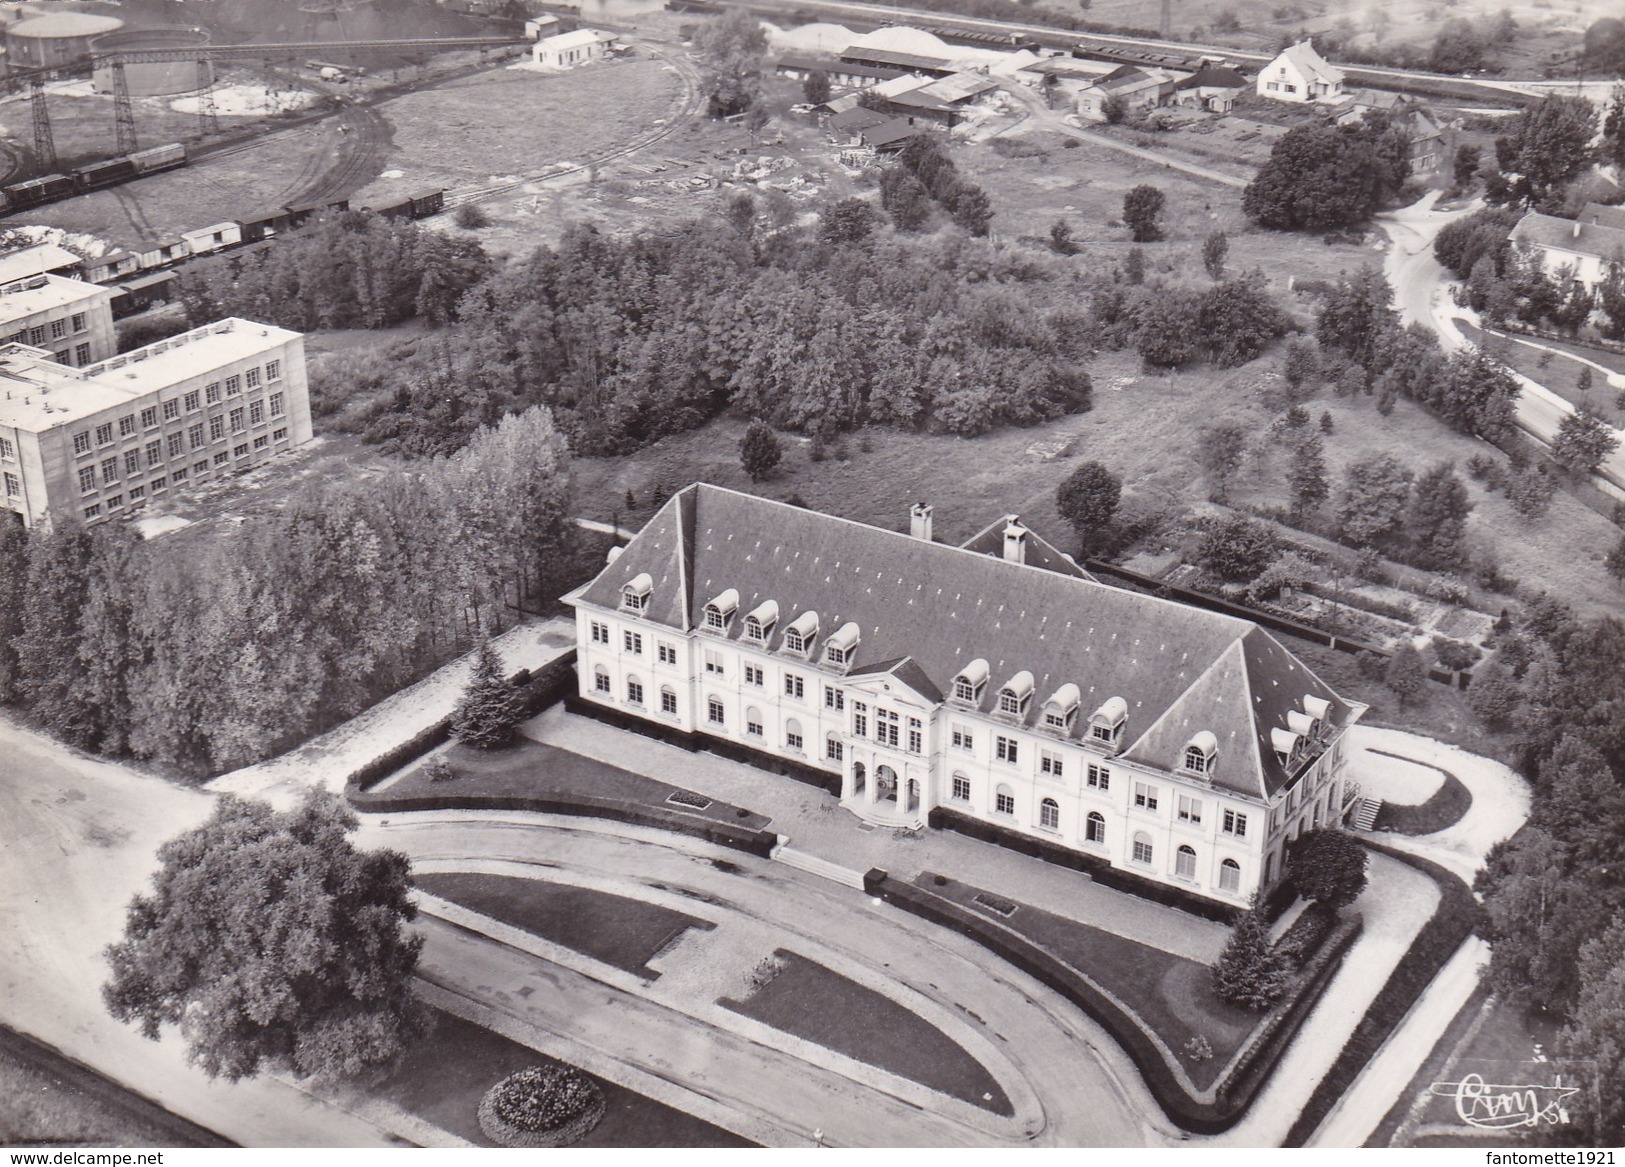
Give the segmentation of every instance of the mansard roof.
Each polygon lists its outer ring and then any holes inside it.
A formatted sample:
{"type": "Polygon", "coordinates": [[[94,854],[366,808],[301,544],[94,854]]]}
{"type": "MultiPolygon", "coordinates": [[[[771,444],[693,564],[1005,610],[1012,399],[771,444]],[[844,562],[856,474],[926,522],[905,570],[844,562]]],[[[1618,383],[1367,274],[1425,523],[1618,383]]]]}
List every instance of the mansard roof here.
{"type": "MultiPolygon", "coordinates": [[[[1329,721],[1344,725],[1356,711],[1267,633],[1249,621],[1109,586],[1059,566],[1012,563],[975,545],[958,548],[705,484],[697,484],[677,493],[600,575],[576,594],[577,602],[615,610],[623,584],[646,571],[655,582],[643,619],[687,632],[703,625],[703,604],[727,589],[737,589],[744,612],[773,599],[782,616],[766,647],[780,649],[787,624],[809,609],[820,613],[819,642],[807,663],[816,668],[824,639],[848,622],[858,624],[862,637],[846,677],[891,672],[916,691],[939,700],[960,670],[984,657],[995,680],[1030,671],[1040,695],[1074,682],[1086,710],[1120,696],[1127,705],[1126,756],[1167,771],[1179,768],[1184,745],[1200,730],[1216,734],[1220,753],[1211,782],[1237,793],[1266,799],[1293,778],[1274,755],[1269,736],[1308,695],[1330,703],[1329,721]]],[[[997,708],[997,685],[983,691],[982,712],[997,708]]],[[[1036,726],[1042,705],[1034,701],[1024,719],[1036,726]]],[[[726,636],[740,638],[744,621],[735,621],[726,636]]],[[[1086,734],[1086,718],[1071,733],[1086,734]]]]}

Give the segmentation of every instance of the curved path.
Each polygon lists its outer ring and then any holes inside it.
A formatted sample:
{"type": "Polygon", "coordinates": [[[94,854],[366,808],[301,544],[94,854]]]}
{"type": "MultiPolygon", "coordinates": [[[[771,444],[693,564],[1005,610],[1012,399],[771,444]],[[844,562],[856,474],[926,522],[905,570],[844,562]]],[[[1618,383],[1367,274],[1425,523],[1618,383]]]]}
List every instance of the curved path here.
{"type": "Polygon", "coordinates": [[[1070,1004],[967,939],[800,871],[682,836],[613,824],[545,816],[435,812],[366,820],[360,841],[403,850],[421,870],[518,870],[513,865],[546,865],[546,877],[674,907],[717,924],[711,932],[691,933],[659,961],[664,975],[652,984],[544,944],[522,952],[450,921],[427,923],[424,968],[428,979],[498,1014],[567,1036],[595,1057],[594,1069],[613,1078],[616,1064],[679,1084],[710,1101],[710,1120],[773,1143],[799,1143],[820,1128],[831,1143],[849,1146],[1118,1146],[1154,1144],[1175,1137],[1122,1051],[1070,1004]],[[954,1039],[993,1073],[1012,1101],[1016,1115],[1007,1119],[755,1024],[714,1005],[777,946],[796,951],[905,1005],[954,1039]]]}

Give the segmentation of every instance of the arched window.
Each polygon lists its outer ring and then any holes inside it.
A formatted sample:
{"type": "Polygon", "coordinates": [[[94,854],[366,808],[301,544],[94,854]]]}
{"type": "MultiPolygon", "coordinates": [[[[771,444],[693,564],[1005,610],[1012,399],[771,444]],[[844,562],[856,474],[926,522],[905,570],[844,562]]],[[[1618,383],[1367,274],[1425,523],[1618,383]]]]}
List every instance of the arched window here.
{"type": "Polygon", "coordinates": [[[1176,852],[1176,868],[1175,873],[1179,878],[1195,879],[1196,854],[1193,848],[1187,845],[1181,845],[1176,852]]]}
{"type": "Polygon", "coordinates": [[[1086,842],[1096,844],[1105,844],[1105,819],[1099,812],[1090,812],[1087,817],[1086,824],[1086,842]]]}
{"type": "Polygon", "coordinates": [[[785,722],[785,744],[787,749],[797,752],[801,752],[805,749],[801,723],[792,717],[785,722]]]}
{"type": "Polygon", "coordinates": [[[678,704],[676,692],[667,684],[661,688],[661,713],[667,715],[676,716],[678,712],[678,704]]]}
{"type": "Polygon", "coordinates": [[[1150,836],[1144,832],[1137,832],[1134,836],[1132,844],[1132,855],[1134,862],[1149,865],[1153,862],[1153,848],[1150,836]]]}
{"type": "Polygon", "coordinates": [[[1227,858],[1221,862],[1220,871],[1220,889],[1228,892],[1235,893],[1239,892],[1240,878],[1240,870],[1239,865],[1235,860],[1227,858]]]}
{"type": "Polygon", "coordinates": [[[1055,830],[1059,829],[1059,805],[1054,799],[1044,798],[1040,805],[1040,826],[1046,829],[1055,830]]]}
{"type": "Polygon", "coordinates": [[[612,690],[611,678],[607,670],[601,665],[594,667],[594,688],[596,692],[609,694],[612,690]]]}
{"type": "Polygon", "coordinates": [[[746,733],[750,736],[761,738],[765,732],[760,711],[756,706],[748,706],[745,713],[746,733]]]}
{"type": "Polygon", "coordinates": [[[1003,815],[1015,815],[1015,801],[1012,789],[1008,785],[1001,784],[996,788],[995,808],[996,812],[1003,815]]]}
{"type": "Polygon", "coordinates": [[[1022,671],[999,691],[998,710],[1003,714],[1018,716],[1024,714],[1033,692],[1034,682],[1032,672],[1022,671]]]}
{"type": "Polygon", "coordinates": [[[644,700],[644,690],[641,681],[630,675],[627,679],[627,698],[630,703],[641,705],[644,700]]]}

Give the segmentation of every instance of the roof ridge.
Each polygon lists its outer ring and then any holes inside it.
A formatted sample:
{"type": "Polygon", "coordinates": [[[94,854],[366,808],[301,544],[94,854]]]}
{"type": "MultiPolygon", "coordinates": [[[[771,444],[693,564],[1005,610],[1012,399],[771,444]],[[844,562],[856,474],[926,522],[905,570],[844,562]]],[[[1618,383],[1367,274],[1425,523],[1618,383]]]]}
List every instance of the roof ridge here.
{"type": "MultiPolygon", "coordinates": [[[[1213,659],[1180,693],[1157,718],[1152,721],[1133,743],[1125,748],[1121,753],[1130,754],[1139,747],[1166,721],[1170,719],[1186,697],[1212,673],[1223,665],[1227,657],[1238,650],[1247,634],[1243,633],[1235,638],[1223,651],[1215,655],[1213,659]]],[[[1244,660],[1242,670],[1245,674],[1244,660]]]]}

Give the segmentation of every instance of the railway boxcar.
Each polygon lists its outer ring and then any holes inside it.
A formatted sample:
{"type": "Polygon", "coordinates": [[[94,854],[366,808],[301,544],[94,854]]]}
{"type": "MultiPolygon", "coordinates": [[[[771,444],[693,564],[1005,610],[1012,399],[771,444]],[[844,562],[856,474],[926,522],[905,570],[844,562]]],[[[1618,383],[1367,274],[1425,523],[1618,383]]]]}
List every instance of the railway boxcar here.
{"type": "Polygon", "coordinates": [[[143,310],[156,303],[167,301],[173,294],[174,273],[166,271],[140,276],[115,286],[115,293],[110,305],[114,318],[119,319],[143,310]]]}
{"type": "Polygon", "coordinates": [[[381,217],[388,218],[411,218],[413,204],[411,198],[399,203],[377,208],[363,208],[381,217]]]}
{"type": "Polygon", "coordinates": [[[3,189],[13,210],[37,206],[72,194],[76,189],[75,179],[69,175],[52,174],[9,185],[3,189]]]}
{"type": "Polygon", "coordinates": [[[86,281],[92,283],[107,283],[128,275],[136,274],[140,269],[140,261],[138,256],[126,250],[114,250],[105,253],[101,256],[85,260],[82,266],[83,274],[86,281]]]}
{"type": "Polygon", "coordinates": [[[80,190],[87,191],[98,190],[128,181],[140,175],[136,165],[129,157],[119,157],[95,162],[79,168],[74,172],[80,190]]]}
{"type": "Polygon", "coordinates": [[[144,175],[155,173],[185,165],[187,158],[185,145],[173,143],[133,153],[128,158],[134,163],[139,174],[144,175]]]}
{"type": "Polygon", "coordinates": [[[195,256],[204,255],[235,246],[242,241],[243,234],[241,225],[234,221],[227,221],[199,229],[183,232],[182,236],[189,246],[191,254],[195,256]]]}
{"type": "Polygon", "coordinates": [[[410,214],[413,219],[423,218],[441,212],[444,208],[445,193],[443,189],[420,193],[409,198],[410,214]]]}

